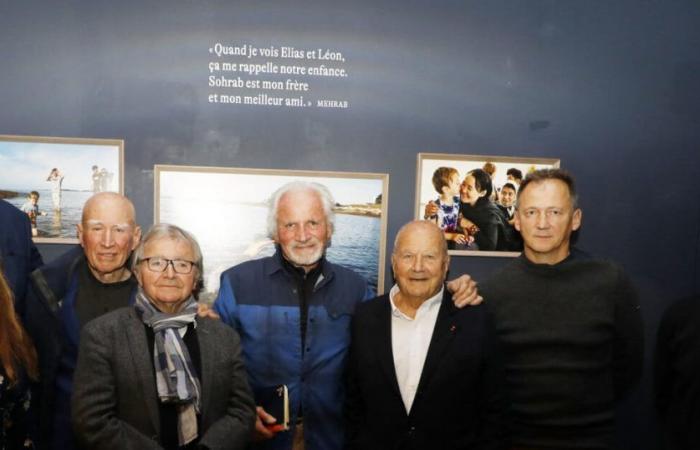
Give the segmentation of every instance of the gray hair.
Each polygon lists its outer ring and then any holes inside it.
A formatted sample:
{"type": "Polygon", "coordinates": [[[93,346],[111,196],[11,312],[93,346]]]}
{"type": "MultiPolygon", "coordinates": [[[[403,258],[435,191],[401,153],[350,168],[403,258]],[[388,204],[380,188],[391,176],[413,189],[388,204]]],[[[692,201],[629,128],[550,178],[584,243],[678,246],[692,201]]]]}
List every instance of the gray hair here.
{"type": "Polygon", "coordinates": [[[275,191],[270,198],[268,204],[268,213],[267,220],[268,236],[273,239],[277,236],[277,222],[279,202],[284,195],[290,192],[297,191],[315,192],[321,201],[326,220],[332,232],[334,231],[335,219],[333,208],[335,205],[335,200],[327,187],[319,183],[306,181],[292,181],[282,186],[275,191]]]}
{"type": "Polygon", "coordinates": [[[200,246],[192,234],[181,228],[175,225],[164,223],[160,223],[152,226],[141,240],[139,244],[132,254],[131,271],[134,273],[137,267],[142,261],[145,247],[148,242],[164,238],[180,241],[187,243],[193,251],[195,260],[194,265],[197,271],[197,282],[193,293],[196,299],[199,292],[203,285],[203,257],[200,246]]]}

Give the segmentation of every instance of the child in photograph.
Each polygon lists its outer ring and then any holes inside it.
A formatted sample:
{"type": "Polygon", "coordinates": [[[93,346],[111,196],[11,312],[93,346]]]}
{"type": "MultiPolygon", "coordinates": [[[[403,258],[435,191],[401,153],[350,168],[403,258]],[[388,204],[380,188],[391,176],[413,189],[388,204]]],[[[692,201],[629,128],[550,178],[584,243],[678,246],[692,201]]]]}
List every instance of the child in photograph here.
{"type": "Polygon", "coordinates": [[[92,169],[91,177],[92,183],[92,189],[93,193],[96,193],[101,192],[101,174],[98,166],[93,164],[92,169]]]}
{"type": "Polygon", "coordinates": [[[60,210],[61,208],[62,182],[64,178],[63,174],[57,168],[53,168],[48,177],[46,181],[51,182],[52,186],[52,192],[53,210],[60,210]]]}
{"type": "Polygon", "coordinates": [[[445,239],[450,243],[467,244],[468,240],[466,236],[457,230],[460,208],[460,178],[457,170],[450,167],[440,167],[434,171],[432,179],[433,186],[440,195],[435,202],[437,206],[437,214],[432,217],[440,228],[444,231],[445,239]]]}
{"type": "Polygon", "coordinates": [[[37,191],[31,191],[28,196],[28,200],[24,203],[20,209],[27,214],[31,222],[32,236],[38,236],[37,221],[37,216],[41,215],[46,216],[48,213],[39,211],[38,202],[40,196],[37,191]]]}

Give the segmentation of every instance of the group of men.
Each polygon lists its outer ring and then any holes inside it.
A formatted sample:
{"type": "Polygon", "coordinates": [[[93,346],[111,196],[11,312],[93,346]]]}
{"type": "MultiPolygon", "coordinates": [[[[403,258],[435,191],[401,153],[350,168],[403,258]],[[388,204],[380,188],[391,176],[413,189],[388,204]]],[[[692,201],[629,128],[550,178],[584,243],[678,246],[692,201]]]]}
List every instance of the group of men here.
{"type": "MultiPolygon", "coordinates": [[[[513,224],[523,237],[524,253],[478,287],[466,274],[446,285],[449,258],[442,233],[433,223],[418,221],[407,224],[397,234],[391,258],[396,283],[389,294],[372,299],[364,278],[324,258],[334,230],[333,198],[322,185],[294,182],[279,189],[271,199],[267,230],[278,246],[274,256],[243,263],[224,272],[213,310],[240,334],[248,377],[254,392],[283,384],[288,387],[292,426],[288,432],[272,426],[277,420],[260,406],[252,439],[256,448],[284,449],[397,448],[559,449],[613,447],[615,403],[635,385],[641,375],[642,329],[638,301],[630,282],[618,266],[588,256],[570,247],[571,234],[582,225],[573,179],[557,168],[531,173],[519,187],[513,224]]],[[[28,286],[19,275],[12,284],[24,306],[19,311],[40,355],[41,387],[34,399],[39,413],[39,448],[73,449],[69,402],[81,329],[90,320],[132,302],[136,284],[126,262],[141,236],[131,201],[116,193],[97,193],[86,202],[78,232],[80,246],[41,268],[37,250],[28,244],[21,262],[4,263],[5,272],[33,270],[28,286]]]]}

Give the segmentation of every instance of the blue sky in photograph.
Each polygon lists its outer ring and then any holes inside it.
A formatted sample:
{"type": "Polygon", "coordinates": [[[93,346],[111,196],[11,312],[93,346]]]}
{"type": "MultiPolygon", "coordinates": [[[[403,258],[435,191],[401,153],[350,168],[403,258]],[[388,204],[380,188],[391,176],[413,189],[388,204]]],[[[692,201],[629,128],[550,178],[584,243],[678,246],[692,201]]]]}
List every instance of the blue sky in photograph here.
{"type": "Polygon", "coordinates": [[[0,189],[15,190],[24,190],[41,189],[50,187],[46,180],[52,168],[57,167],[64,175],[63,189],[78,190],[91,190],[92,165],[97,165],[100,169],[105,168],[118,178],[120,157],[117,146],[20,142],[0,141],[0,189]]]}
{"type": "Polygon", "coordinates": [[[207,173],[201,172],[192,172],[166,171],[161,173],[161,184],[167,186],[167,195],[177,198],[186,198],[190,196],[200,198],[204,191],[210,194],[223,195],[242,202],[251,203],[264,203],[277,188],[290,181],[299,180],[315,181],[328,187],[337,202],[343,204],[351,204],[374,203],[376,198],[382,191],[382,179],[352,178],[352,174],[348,174],[346,178],[295,176],[287,176],[275,175],[230,173],[214,172],[207,173]]]}

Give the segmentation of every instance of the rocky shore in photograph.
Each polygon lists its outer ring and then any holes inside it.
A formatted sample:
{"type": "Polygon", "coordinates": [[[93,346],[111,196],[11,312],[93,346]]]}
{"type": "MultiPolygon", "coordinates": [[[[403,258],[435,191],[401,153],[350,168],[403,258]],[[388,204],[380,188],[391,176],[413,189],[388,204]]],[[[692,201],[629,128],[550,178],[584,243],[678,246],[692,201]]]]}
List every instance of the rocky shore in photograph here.
{"type": "Polygon", "coordinates": [[[336,214],[344,214],[364,216],[377,217],[381,217],[381,204],[353,204],[351,205],[336,205],[333,209],[336,214]]]}
{"type": "Polygon", "coordinates": [[[22,194],[19,193],[14,191],[2,190],[0,188],[0,199],[5,199],[14,198],[22,194]]]}

